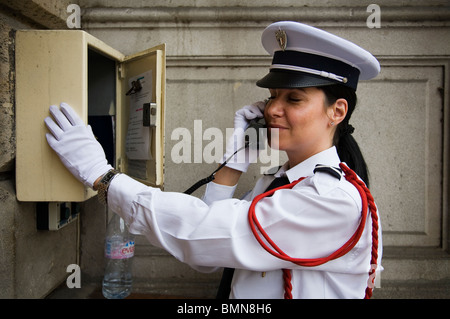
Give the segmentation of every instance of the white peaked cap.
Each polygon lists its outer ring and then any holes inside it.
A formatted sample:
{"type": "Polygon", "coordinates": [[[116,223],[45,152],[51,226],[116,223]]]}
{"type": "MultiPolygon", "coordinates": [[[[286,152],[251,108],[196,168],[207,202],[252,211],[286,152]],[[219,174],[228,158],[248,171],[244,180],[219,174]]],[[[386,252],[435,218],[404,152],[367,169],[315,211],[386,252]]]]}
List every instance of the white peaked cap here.
{"type": "Polygon", "coordinates": [[[271,24],[262,33],[262,44],[266,51],[273,56],[269,74],[257,82],[257,86],[268,88],[288,88],[329,85],[338,83],[356,89],[358,80],[368,80],[377,76],[380,71],[380,65],[377,59],[368,51],[349,41],[322,30],[301,23],[288,21],[282,21],[271,24]]]}

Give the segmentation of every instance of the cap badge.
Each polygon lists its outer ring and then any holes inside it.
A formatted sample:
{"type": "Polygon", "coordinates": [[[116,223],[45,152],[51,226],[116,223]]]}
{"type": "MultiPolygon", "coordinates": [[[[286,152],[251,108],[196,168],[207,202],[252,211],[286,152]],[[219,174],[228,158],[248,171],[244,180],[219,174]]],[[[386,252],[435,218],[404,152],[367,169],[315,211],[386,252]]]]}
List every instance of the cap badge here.
{"type": "Polygon", "coordinates": [[[276,39],[280,47],[283,51],[286,49],[287,43],[287,36],[285,31],[280,29],[279,30],[275,32],[276,39]]]}

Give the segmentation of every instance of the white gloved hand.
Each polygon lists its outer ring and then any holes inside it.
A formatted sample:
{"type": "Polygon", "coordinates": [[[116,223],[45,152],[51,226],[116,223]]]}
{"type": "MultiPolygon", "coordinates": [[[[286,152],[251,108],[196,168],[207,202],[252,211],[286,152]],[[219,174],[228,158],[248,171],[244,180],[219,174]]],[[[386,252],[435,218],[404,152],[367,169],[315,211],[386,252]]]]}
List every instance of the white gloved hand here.
{"type": "Polygon", "coordinates": [[[222,163],[229,159],[226,166],[244,172],[246,172],[250,164],[256,161],[259,155],[259,151],[257,148],[249,147],[242,149],[245,145],[245,131],[248,127],[251,120],[258,118],[263,118],[263,114],[266,103],[261,101],[253,104],[245,106],[237,111],[235,114],[234,123],[234,131],[232,135],[227,141],[225,154],[223,158],[222,163]],[[239,151],[233,156],[232,156],[238,149],[239,151]]]}
{"type": "Polygon", "coordinates": [[[102,147],[95,137],[90,126],[86,126],[74,110],[67,103],[61,103],[60,109],[55,105],[50,106],[50,112],[55,120],[49,117],[44,120],[51,134],[47,133],[46,136],[48,143],[52,149],[56,152],[67,169],[83,184],[93,188],[93,183],[100,177],[110,170],[112,166],[108,164],[104,151],[102,147]]]}

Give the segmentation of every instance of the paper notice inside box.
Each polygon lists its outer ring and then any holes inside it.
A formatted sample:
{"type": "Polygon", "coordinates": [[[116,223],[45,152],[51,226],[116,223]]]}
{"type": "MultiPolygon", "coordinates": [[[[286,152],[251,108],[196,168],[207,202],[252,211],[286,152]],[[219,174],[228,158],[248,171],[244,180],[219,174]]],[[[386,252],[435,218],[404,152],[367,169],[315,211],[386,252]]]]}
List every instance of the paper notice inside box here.
{"type": "Polygon", "coordinates": [[[129,94],[130,104],[128,126],[126,140],[126,146],[125,148],[128,159],[133,160],[152,160],[151,151],[151,137],[152,132],[150,127],[143,125],[144,103],[150,103],[152,99],[152,72],[151,70],[129,79],[129,87],[133,87],[138,88],[129,94]]]}

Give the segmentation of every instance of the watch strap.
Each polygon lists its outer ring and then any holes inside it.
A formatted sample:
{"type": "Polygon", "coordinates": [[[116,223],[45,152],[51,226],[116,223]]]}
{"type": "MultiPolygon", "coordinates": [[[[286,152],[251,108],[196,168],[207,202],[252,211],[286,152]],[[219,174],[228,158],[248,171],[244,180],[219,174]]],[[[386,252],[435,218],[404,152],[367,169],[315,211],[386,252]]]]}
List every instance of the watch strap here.
{"type": "Polygon", "coordinates": [[[107,194],[110,183],[113,179],[119,173],[117,170],[113,169],[109,170],[106,174],[105,173],[97,185],[98,195],[98,199],[102,204],[107,205],[107,194]]]}

